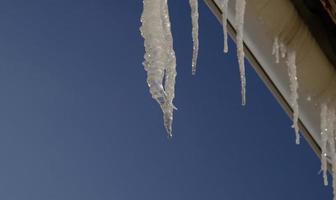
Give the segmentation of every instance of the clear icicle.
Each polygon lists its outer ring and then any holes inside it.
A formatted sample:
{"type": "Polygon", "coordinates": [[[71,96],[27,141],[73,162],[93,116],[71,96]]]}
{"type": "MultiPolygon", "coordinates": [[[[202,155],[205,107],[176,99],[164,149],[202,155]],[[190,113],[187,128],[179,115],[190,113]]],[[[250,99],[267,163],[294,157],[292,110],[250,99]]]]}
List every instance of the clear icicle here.
{"type": "Polygon", "coordinates": [[[164,113],[164,124],[166,129],[169,136],[170,137],[172,137],[172,128],[173,114],[173,110],[177,108],[173,105],[173,101],[175,94],[175,89],[176,67],[176,59],[175,52],[173,46],[173,39],[171,31],[171,23],[170,23],[168,7],[167,0],[164,0],[163,4],[163,21],[164,27],[165,37],[167,44],[168,61],[167,61],[165,77],[165,90],[167,95],[167,99],[166,103],[163,107],[162,109],[164,113]]]}
{"type": "Polygon", "coordinates": [[[222,23],[224,39],[224,53],[227,53],[228,51],[228,40],[227,25],[228,9],[228,1],[230,0],[222,0],[220,5],[222,12],[222,23]]]}
{"type": "Polygon", "coordinates": [[[140,29],[144,40],[145,52],[145,60],[143,63],[144,67],[147,72],[147,82],[152,96],[160,105],[164,115],[164,123],[169,136],[171,136],[172,132],[173,106],[172,102],[174,97],[174,91],[176,71],[175,69],[176,63],[175,55],[172,44],[172,38],[170,28],[170,23],[168,13],[167,0],[143,0],[143,12],[141,18],[142,25],[140,29]],[[163,82],[165,82],[165,87],[163,87],[163,82]]]}
{"type": "Polygon", "coordinates": [[[198,37],[199,33],[199,26],[198,21],[199,17],[198,6],[198,0],[189,0],[189,3],[191,8],[192,26],[192,32],[193,44],[193,48],[192,67],[192,74],[195,75],[196,73],[197,61],[198,57],[199,45],[199,41],[198,37]]]}
{"type": "Polygon", "coordinates": [[[291,104],[293,111],[293,123],[292,127],[295,129],[296,139],[296,144],[298,144],[300,143],[300,139],[298,122],[299,114],[298,95],[298,80],[297,76],[296,57],[296,52],[294,51],[289,51],[287,57],[288,72],[290,81],[291,102],[291,104]]]}
{"type": "Polygon", "coordinates": [[[246,0],[236,0],[236,4],[235,8],[236,14],[236,27],[237,35],[236,33],[237,54],[239,66],[241,83],[241,85],[242,105],[246,105],[246,82],[245,73],[244,54],[244,49],[243,36],[244,16],[245,12],[246,0]]]}
{"type": "Polygon", "coordinates": [[[324,185],[328,185],[327,170],[327,145],[328,139],[327,130],[328,132],[327,125],[327,121],[328,115],[327,117],[328,112],[328,108],[326,104],[322,104],[321,107],[321,112],[320,116],[321,122],[320,126],[321,130],[321,168],[323,175],[324,185]]]}
{"type": "Polygon", "coordinates": [[[276,56],[275,57],[275,62],[278,63],[279,63],[279,58],[280,54],[279,56],[280,52],[279,47],[279,42],[278,37],[275,37],[274,39],[273,46],[272,55],[276,56]]]}

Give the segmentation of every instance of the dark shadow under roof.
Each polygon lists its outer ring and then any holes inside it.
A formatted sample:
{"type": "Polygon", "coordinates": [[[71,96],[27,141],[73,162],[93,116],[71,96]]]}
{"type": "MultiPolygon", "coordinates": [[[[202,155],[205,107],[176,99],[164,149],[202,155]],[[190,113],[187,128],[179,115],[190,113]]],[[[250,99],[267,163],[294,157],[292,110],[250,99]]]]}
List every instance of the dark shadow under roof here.
{"type": "Polygon", "coordinates": [[[326,9],[322,4],[320,0],[291,0],[297,11],[304,21],[308,27],[310,31],[325,54],[336,69],[336,25],[326,9]]]}

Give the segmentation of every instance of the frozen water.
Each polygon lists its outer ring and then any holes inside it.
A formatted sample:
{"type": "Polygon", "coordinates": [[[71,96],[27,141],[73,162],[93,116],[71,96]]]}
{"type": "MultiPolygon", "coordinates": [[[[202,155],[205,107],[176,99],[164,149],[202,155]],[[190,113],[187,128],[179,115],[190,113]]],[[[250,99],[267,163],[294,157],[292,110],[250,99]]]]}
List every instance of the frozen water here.
{"type": "MultiPolygon", "coordinates": [[[[173,112],[175,108],[173,104],[175,89],[176,67],[176,59],[173,47],[173,40],[169,16],[167,0],[143,0],[143,12],[141,16],[142,25],[140,29],[144,40],[145,52],[143,65],[147,73],[147,81],[151,95],[159,104],[163,113],[164,125],[169,137],[172,137],[172,130],[173,112]]],[[[323,175],[324,185],[328,185],[327,170],[328,172],[328,161],[332,168],[334,200],[336,200],[336,151],[335,142],[336,120],[336,114],[334,109],[328,108],[327,104],[322,103],[320,116],[321,124],[321,168],[323,175]]],[[[295,131],[296,139],[296,143],[300,144],[300,139],[298,123],[299,118],[298,91],[299,88],[297,75],[296,56],[296,52],[286,47],[284,43],[275,37],[273,43],[272,53],[275,57],[275,62],[279,63],[280,58],[286,58],[290,83],[290,104],[293,110],[293,127],[295,131]]],[[[241,83],[242,105],[246,105],[246,85],[244,55],[243,29],[246,0],[236,0],[235,10],[236,12],[235,20],[237,52],[241,83]]],[[[192,65],[192,74],[196,73],[197,60],[199,48],[199,28],[198,21],[199,17],[198,8],[198,0],[189,0],[191,9],[192,23],[193,52],[192,65]]],[[[228,52],[228,38],[227,29],[228,7],[228,0],[221,0],[219,5],[222,11],[222,18],[224,41],[224,53],[228,52]]],[[[311,101],[311,97],[307,96],[307,101],[311,101]]]]}
{"type": "Polygon", "coordinates": [[[321,120],[321,149],[322,153],[321,158],[321,168],[323,172],[323,175],[324,185],[328,185],[328,176],[327,178],[328,170],[328,161],[330,162],[332,178],[333,178],[332,184],[333,186],[334,200],[336,200],[336,155],[335,140],[336,116],[335,111],[334,109],[329,107],[325,103],[321,105],[321,116],[320,114],[321,120]]]}
{"type": "Polygon", "coordinates": [[[174,107],[172,102],[174,97],[174,93],[176,72],[176,62],[175,53],[173,49],[173,43],[170,25],[168,10],[167,0],[143,0],[143,12],[141,18],[142,25],[140,29],[144,40],[145,52],[145,60],[143,63],[144,67],[147,72],[147,82],[152,96],[160,105],[163,112],[164,120],[164,124],[168,134],[171,138],[172,134],[172,129],[173,111],[174,107]]]}
{"type": "Polygon", "coordinates": [[[284,58],[286,57],[287,49],[285,45],[283,45],[285,44],[281,42],[279,47],[280,51],[281,57],[284,58]]]}
{"type": "Polygon", "coordinates": [[[328,134],[327,136],[328,127],[327,129],[328,108],[326,104],[322,104],[321,107],[321,111],[320,115],[321,123],[320,127],[321,129],[321,168],[323,175],[324,185],[328,185],[327,170],[327,150],[328,134]]]}
{"type": "Polygon", "coordinates": [[[220,2],[220,6],[222,11],[222,23],[224,39],[224,53],[227,53],[228,51],[228,40],[227,25],[228,9],[228,1],[230,0],[223,0],[220,2]]]}
{"type": "Polygon", "coordinates": [[[246,0],[236,0],[236,4],[235,8],[236,14],[236,32],[237,30],[236,38],[237,50],[237,54],[239,66],[241,83],[241,85],[242,105],[246,105],[246,81],[245,72],[244,53],[243,33],[244,20],[245,8],[246,4],[246,0]]]}
{"type": "Polygon", "coordinates": [[[296,144],[298,144],[300,143],[300,139],[298,122],[299,114],[298,95],[298,80],[297,76],[296,57],[296,52],[292,50],[288,52],[287,59],[288,71],[290,83],[291,100],[291,104],[293,111],[293,123],[292,127],[294,128],[296,136],[296,144]]]}
{"type": "MultiPolygon", "coordinates": [[[[159,104],[163,112],[164,124],[169,137],[172,137],[172,130],[173,112],[175,108],[173,103],[175,88],[176,66],[176,59],[173,47],[173,40],[169,16],[167,0],[143,0],[143,12],[141,18],[142,25],[140,29],[144,40],[145,52],[143,65],[147,73],[147,81],[151,95],[159,104]]],[[[332,168],[334,200],[336,200],[336,149],[335,145],[336,115],[334,109],[328,108],[327,104],[322,103],[320,116],[321,124],[321,168],[323,175],[324,185],[328,185],[327,173],[328,169],[328,161],[332,168]]],[[[286,58],[290,83],[290,104],[293,110],[293,123],[292,127],[295,129],[296,139],[296,143],[300,144],[300,139],[298,123],[299,118],[298,91],[299,88],[297,75],[296,56],[296,52],[286,47],[284,43],[277,37],[274,37],[272,53],[275,57],[275,62],[279,63],[280,58],[286,58]]],[[[246,105],[246,85],[244,55],[243,29],[244,23],[244,16],[246,4],[246,0],[236,0],[235,10],[236,14],[235,18],[237,53],[241,83],[242,105],[246,105]]],[[[195,74],[196,70],[199,45],[198,33],[199,29],[198,20],[199,16],[198,9],[198,0],[189,0],[191,9],[192,23],[193,52],[192,65],[192,73],[195,74]]],[[[228,52],[228,37],[227,30],[228,0],[221,0],[219,5],[222,11],[222,17],[224,41],[224,53],[228,52]]],[[[311,97],[307,96],[307,101],[311,101],[311,97]]]]}
{"type": "Polygon", "coordinates": [[[279,56],[280,52],[279,45],[279,41],[278,37],[275,37],[274,40],[273,44],[272,55],[276,56],[275,57],[275,62],[278,63],[279,63],[279,58],[280,54],[279,56]]]}
{"type": "Polygon", "coordinates": [[[329,152],[328,152],[331,164],[332,169],[331,170],[332,175],[333,179],[333,186],[334,200],[336,199],[336,168],[335,170],[336,165],[336,161],[335,142],[335,125],[336,117],[334,109],[328,109],[327,127],[328,131],[327,130],[328,136],[329,152]]]}
{"type": "Polygon", "coordinates": [[[165,90],[167,95],[167,99],[166,103],[162,107],[162,108],[164,115],[164,125],[169,136],[170,137],[172,137],[172,128],[173,114],[173,110],[177,108],[173,105],[173,101],[175,94],[175,89],[176,67],[176,59],[175,52],[173,48],[173,39],[171,31],[171,23],[170,23],[168,7],[167,0],[164,0],[162,4],[163,22],[165,37],[167,45],[167,53],[168,57],[166,65],[165,82],[165,90]]]}
{"type": "Polygon", "coordinates": [[[196,71],[198,55],[199,47],[199,41],[198,37],[199,33],[199,26],[198,21],[199,17],[198,6],[198,0],[189,0],[189,3],[191,8],[192,26],[192,32],[193,44],[193,48],[192,67],[192,74],[195,75],[196,71]]]}
{"type": "Polygon", "coordinates": [[[147,82],[149,86],[152,97],[157,100],[160,104],[164,103],[166,99],[166,95],[162,85],[167,57],[165,48],[166,46],[166,42],[164,38],[162,22],[161,17],[161,4],[162,0],[143,0],[143,11],[141,19],[142,25],[140,29],[143,37],[144,37],[145,55],[144,67],[147,72],[147,82]]]}
{"type": "MultiPolygon", "coordinates": [[[[294,50],[288,49],[287,51],[287,48],[283,42],[279,40],[279,39],[276,35],[273,42],[272,53],[275,57],[275,62],[279,64],[280,58],[280,56],[287,59],[286,62],[288,69],[289,80],[290,96],[290,101],[289,101],[293,111],[293,121],[292,128],[294,128],[295,132],[296,140],[296,144],[300,144],[300,138],[298,120],[299,122],[299,118],[298,91],[299,86],[298,83],[297,71],[296,60],[296,53],[294,50]]],[[[309,101],[311,100],[310,96],[307,100],[309,101]]]]}

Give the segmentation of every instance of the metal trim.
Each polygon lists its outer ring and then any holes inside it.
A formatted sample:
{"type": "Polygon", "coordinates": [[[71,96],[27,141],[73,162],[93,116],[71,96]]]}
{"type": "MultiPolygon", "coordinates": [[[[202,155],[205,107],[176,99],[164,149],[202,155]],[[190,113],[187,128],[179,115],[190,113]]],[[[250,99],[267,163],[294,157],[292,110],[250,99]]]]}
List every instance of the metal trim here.
{"type": "MultiPolygon", "coordinates": [[[[264,83],[281,106],[285,111],[291,119],[293,112],[288,102],[287,102],[274,83],[270,78],[256,58],[246,44],[244,42],[244,48],[245,56],[258,75],[264,83]]],[[[314,139],[311,134],[299,118],[299,127],[301,134],[305,139],[319,158],[321,158],[321,150],[318,144],[314,139]]],[[[221,24],[221,17],[222,13],[219,7],[214,0],[203,0],[209,8],[216,17],[221,24]]],[[[228,32],[232,39],[236,42],[236,32],[231,22],[228,20],[227,24],[228,32]]]]}

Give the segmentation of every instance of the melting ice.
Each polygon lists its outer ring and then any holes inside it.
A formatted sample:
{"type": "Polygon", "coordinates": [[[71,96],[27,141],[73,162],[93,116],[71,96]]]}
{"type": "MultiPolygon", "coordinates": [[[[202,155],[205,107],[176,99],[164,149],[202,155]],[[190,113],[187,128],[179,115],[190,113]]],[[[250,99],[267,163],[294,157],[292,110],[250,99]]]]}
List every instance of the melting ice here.
{"type": "Polygon", "coordinates": [[[147,73],[147,82],[152,96],[160,105],[163,112],[164,124],[168,134],[171,138],[172,134],[172,129],[173,111],[174,107],[172,102],[174,98],[175,79],[176,75],[176,62],[175,53],[173,47],[173,41],[171,31],[171,27],[169,18],[167,0],[143,0],[143,12],[141,18],[142,25],[140,29],[144,39],[145,53],[143,64],[147,73]]]}

